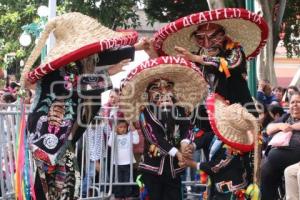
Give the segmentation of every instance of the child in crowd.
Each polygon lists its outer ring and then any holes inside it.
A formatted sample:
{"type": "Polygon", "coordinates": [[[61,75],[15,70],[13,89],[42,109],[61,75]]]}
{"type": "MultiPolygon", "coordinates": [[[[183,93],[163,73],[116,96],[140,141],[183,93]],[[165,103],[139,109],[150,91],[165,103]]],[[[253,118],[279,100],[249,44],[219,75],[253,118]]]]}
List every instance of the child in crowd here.
{"type": "MultiPolygon", "coordinates": [[[[136,162],[133,155],[132,144],[139,144],[139,137],[138,133],[132,125],[130,126],[130,130],[128,130],[129,126],[128,122],[120,117],[121,114],[118,113],[118,118],[115,130],[115,134],[112,134],[109,139],[108,144],[110,146],[115,150],[114,165],[117,165],[118,182],[130,182],[130,167],[131,159],[133,159],[132,163],[136,162]]],[[[131,196],[132,192],[132,186],[116,186],[114,192],[116,200],[127,199],[131,196]]]]}

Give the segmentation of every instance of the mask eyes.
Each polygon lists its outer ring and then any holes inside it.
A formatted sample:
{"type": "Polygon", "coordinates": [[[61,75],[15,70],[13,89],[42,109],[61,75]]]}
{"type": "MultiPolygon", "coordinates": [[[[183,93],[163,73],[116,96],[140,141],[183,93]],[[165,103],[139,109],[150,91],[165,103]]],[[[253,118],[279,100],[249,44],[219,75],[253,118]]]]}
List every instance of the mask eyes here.
{"type": "Polygon", "coordinates": [[[159,92],[153,92],[152,95],[152,101],[156,102],[164,98],[167,99],[171,99],[174,103],[175,101],[175,97],[172,93],[162,94],[159,92]]]}
{"type": "Polygon", "coordinates": [[[152,84],[154,85],[150,86],[149,91],[154,91],[159,90],[159,88],[158,84],[152,84]]]}
{"type": "Polygon", "coordinates": [[[163,87],[167,89],[172,89],[174,85],[174,83],[170,81],[161,81],[153,84],[149,87],[149,91],[154,90],[158,90],[163,87]]]}
{"type": "Polygon", "coordinates": [[[169,81],[168,83],[167,81],[166,89],[168,90],[172,90],[174,86],[174,83],[169,81]]]}
{"type": "Polygon", "coordinates": [[[157,92],[156,91],[153,95],[153,101],[157,102],[158,101],[160,100],[161,96],[161,94],[157,92]]]}

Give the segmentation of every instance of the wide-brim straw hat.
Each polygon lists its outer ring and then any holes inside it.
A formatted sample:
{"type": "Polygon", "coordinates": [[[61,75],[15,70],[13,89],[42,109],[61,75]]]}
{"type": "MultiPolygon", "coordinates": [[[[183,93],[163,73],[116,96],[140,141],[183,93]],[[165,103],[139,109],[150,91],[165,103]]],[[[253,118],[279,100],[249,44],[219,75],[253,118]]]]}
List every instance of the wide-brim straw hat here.
{"type": "Polygon", "coordinates": [[[241,105],[237,103],[229,105],[224,98],[217,94],[213,93],[208,96],[206,103],[208,115],[211,126],[212,129],[219,139],[232,148],[238,150],[242,152],[248,152],[253,150],[254,146],[254,134],[258,132],[259,128],[257,119],[250,113],[241,105]]]}
{"type": "Polygon", "coordinates": [[[253,58],[259,53],[261,48],[266,44],[268,35],[268,26],[264,19],[259,15],[247,10],[239,8],[223,8],[225,9],[220,9],[195,13],[172,22],[160,29],[154,36],[154,48],[158,51],[159,55],[176,55],[177,53],[174,48],[176,46],[180,46],[185,48],[192,52],[199,52],[199,47],[191,34],[196,31],[199,25],[207,23],[213,23],[218,24],[224,27],[226,36],[230,38],[234,42],[238,42],[243,48],[247,59],[253,58]]]}
{"type": "Polygon", "coordinates": [[[150,83],[156,80],[163,79],[173,82],[174,86],[173,90],[177,99],[176,105],[182,106],[191,111],[197,103],[201,102],[203,98],[207,95],[208,87],[203,75],[199,69],[195,64],[180,57],[176,57],[166,56],[148,60],[139,65],[129,73],[127,77],[121,85],[120,107],[125,116],[126,119],[132,121],[137,121],[140,111],[140,109],[148,105],[148,98],[146,94],[146,90],[149,84],[150,83]]]}
{"type": "Polygon", "coordinates": [[[127,45],[132,45],[137,42],[138,35],[136,31],[114,31],[102,25],[96,20],[90,17],[77,12],[69,13],[51,19],[46,25],[36,45],[26,63],[23,73],[23,80],[26,75],[29,82],[33,83],[40,79],[47,74],[55,70],[72,62],[85,58],[89,56],[115,47],[119,47],[127,45]],[[29,73],[29,71],[38,57],[39,57],[48,37],[51,32],[53,32],[56,42],[54,47],[50,51],[42,64],[29,73]]]}

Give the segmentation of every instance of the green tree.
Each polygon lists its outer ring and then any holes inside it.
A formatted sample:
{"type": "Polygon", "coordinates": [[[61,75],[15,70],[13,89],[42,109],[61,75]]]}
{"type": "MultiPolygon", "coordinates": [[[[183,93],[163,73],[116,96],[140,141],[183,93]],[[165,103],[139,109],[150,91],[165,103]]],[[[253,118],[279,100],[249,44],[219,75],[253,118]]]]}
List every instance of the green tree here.
{"type": "MultiPolygon", "coordinates": [[[[26,23],[30,23],[34,21],[36,17],[36,8],[37,3],[30,1],[14,0],[16,1],[2,0],[0,2],[0,38],[2,42],[0,42],[0,67],[7,67],[15,64],[17,60],[23,59],[26,54],[25,50],[21,48],[18,39],[22,31],[21,27],[26,23]],[[15,57],[13,57],[9,60],[5,59],[9,53],[15,53],[15,57]]],[[[12,66],[15,67],[17,66],[12,66]]]]}
{"type": "Polygon", "coordinates": [[[207,1],[199,0],[162,0],[164,1],[158,0],[144,0],[145,7],[145,11],[148,17],[148,19],[150,23],[154,23],[155,21],[164,22],[170,22],[190,14],[192,13],[199,12],[206,10],[208,10],[208,6],[206,2],[207,1]]]}
{"type": "Polygon", "coordinates": [[[88,15],[99,20],[102,24],[115,30],[117,27],[129,28],[131,27],[136,28],[139,24],[138,17],[135,7],[138,0],[83,0],[85,1],[79,0],[61,0],[57,2],[58,6],[58,10],[60,13],[71,12],[80,12],[84,14],[88,15]]]}
{"type": "Polygon", "coordinates": [[[299,58],[300,56],[300,9],[300,1],[298,0],[289,0],[286,6],[286,7],[283,18],[283,23],[281,27],[281,33],[282,31],[284,37],[283,42],[284,40],[284,46],[286,47],[287,51],[287,57],[291,57],[295,56],[299,58]]]}
{"type": "MultiPolygon", "coordinates": [[[[25,48],[20,45],[18,39],[23,31],[21,27],[32,22],[38,22],[39,18],[37,14],[37,8],[41,5],[47,5],[49,1],[45,0],[0,0],[0,67],[10,67],[19,68],[19,63],[21,59],[26,59],[34,46],[34,42],[32,42],[30,46],[25,48]],[[11,53],[14,52],[15,54],[14,60],[5,61],[5,55],[11,53]]],[[[95,18],[104,25],[113,29],[135,27],[139,25],[139,22],[135,7],[138,0],[57,0],[57,15],[59,15],[68,12],[80,12],[95,18]]]]}

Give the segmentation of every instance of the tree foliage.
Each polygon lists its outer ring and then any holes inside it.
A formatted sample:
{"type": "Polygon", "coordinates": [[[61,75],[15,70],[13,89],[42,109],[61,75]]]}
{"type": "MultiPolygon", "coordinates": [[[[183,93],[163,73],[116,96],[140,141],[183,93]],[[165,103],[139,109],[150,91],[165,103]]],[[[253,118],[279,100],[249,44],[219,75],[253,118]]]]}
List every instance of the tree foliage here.
{"type": "Polygon", "coordinates": [[[136,4],[138,0],[83,0],[85,1],[79,0],[61,0],[57,2],[59,9],[58,9],[60,13],[71,12],[80,12],[90,16],[97,19],[104,25],[113,29],[120,27],[127,28],[131,27],[135,27],[139,25],[138,17],[135,10],[136,4]]]}
{"type": "Polygon", "coordinates": [[[208,10],[208,6],[206,2],[207,1],[199,0],[162,0],[164,1],[158,0],[144,0],[145,7],[145,11],[148,17],[148,19],[150,23],[154,23],[155,21],[166,22],[174,21],[175,20],[190,14],[201,11],[208,10]]]}
{"type": "Polygon", "coordinates": [[[295,57],[300,57],[300,1],[298,0],[289,0],[286,6],[285,12],[283,18],[283,23],[282,30],[281,30],[284,34],[284,46],[286,47],[287,51],[287,56],[290,57],[297,56],[295,57]]]}
{"type": "MultiPolygon", "coordinates": [[[[25,48],[19,44],[19,38],[23,31],[21,27],[34,22],[38,22],[39,18],[37,14],[37,8],[41,5],[48,5],[48,0],[0,0],[0,67],[19,68],[19,63],[21,59],[26,59],[29,55],[34,45],[33,41],[30,46],[25,48]],[[12,59],[5,60],[5,55],[14,52],[15,57],[12,59]]],[[[139,20],[135,8],[137,0],[57,0],[57,15],[59,15],[68,12],[80,12],[95,18],[104,25],[113,29],[120,27],[126,28],[139,26],[139,20]]],[[[16,70],[20,72],[20,69],[16,70]]],[[[35,39],[32,37],[34,42],[35,39]]]]}

